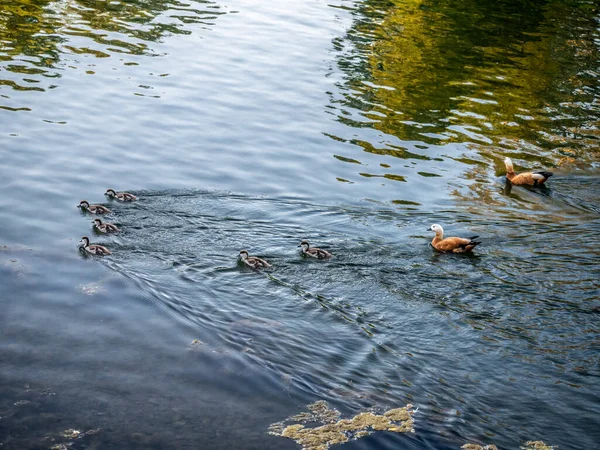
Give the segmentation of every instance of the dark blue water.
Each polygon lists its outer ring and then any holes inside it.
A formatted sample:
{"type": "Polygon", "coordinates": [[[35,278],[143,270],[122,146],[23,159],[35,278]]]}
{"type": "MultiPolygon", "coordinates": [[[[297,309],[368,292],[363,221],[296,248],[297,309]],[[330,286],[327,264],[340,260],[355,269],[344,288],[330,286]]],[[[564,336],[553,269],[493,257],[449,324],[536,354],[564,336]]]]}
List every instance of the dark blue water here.
{"type": "Polygon", "coordinates": [[[140,1],[118,2],[9,0],[0,6],[0,448],[39,449],[67,444],[72,449],[300,448],[291,440],[268,434],[269,425],[305,410],[307,404],[324,399],[345,417],[414,404],[415,434],[379,433],[345,444],[345,448],[457,449],[468,442],[516,449],[533,439],[564,449],[595,448],[599,440],[599,373],[600,255],[598,70],[599,13],[595,4],[583,2],[470,3],[306,2],[204,2],[140,1]],[[441,223],[450,235],[480,235],[483,243],[472,256],[437,254],[429,247],[431,223],[441,223]],[[505,189],[502,158],[510,154],[518,169],[553,169],[548,190],[505,189]],[[90,217],[75,208],[82,198],[109,206],[123,233],[107,237],[93,234],[90,217]],[[76,247],[84,234],[112,249],[110,258],[85,257],[76,247]],[[274,268],[258,273],[239,264],[237,256],[242,248],[267,259],[274,268]],[[297,245],[304,238],[336,255],[326,262],[303,258],[297,245]],[[101,194],[109,187],[129,190],[140,197],[135,204],[112,203],[101,194]]]}

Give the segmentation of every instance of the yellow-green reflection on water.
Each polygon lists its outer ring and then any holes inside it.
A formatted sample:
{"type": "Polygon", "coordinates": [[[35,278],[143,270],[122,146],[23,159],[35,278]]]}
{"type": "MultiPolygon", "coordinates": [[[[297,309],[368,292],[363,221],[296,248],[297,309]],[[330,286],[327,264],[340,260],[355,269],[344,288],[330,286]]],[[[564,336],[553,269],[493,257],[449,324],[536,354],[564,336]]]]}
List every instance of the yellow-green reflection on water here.
{"type": "MultiPolygon", "coordinates": [[[[586,168],[599,160],[600,112],[597,63],[599,59],[597,19],[597,6],[591,2],[534,1],[520,2],[500,1],[434,2],[426,0],[390,1],[373,0],[357,5],[355,25],[348,32],[346,41],[337,40],[338,64],[347,76],[340,96],[332,95],[332,106],[339,108],[338,119],[352,128],[371,128],[381,133],[365,139],[335,137],[360,146],[365,152],[407,159],[420,159],[457,145],[465,151],[470,148],[467,171],[482,172],[475,164],[481,164],[488,177],[503,174],[502,157],[508,152],[524,167],[547,167],[586,168]]],[[[359,163],[365,162],[358,154],[344,155],[359,163]]]]}

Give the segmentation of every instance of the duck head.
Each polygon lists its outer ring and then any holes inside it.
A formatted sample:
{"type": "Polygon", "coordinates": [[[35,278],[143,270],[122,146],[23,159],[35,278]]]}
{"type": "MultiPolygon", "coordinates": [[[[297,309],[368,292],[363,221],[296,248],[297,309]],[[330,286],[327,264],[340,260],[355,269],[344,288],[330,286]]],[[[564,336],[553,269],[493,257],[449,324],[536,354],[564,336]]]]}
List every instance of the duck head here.
{"type": "Polygon", "coordinates": [[[84,200],[83,200],[79,203],[78,207],[81,208],[89,208],[90,205],[88,201],[84,200]]]}
{"type": "Polygon", "coordinates": [[[300,248],[301,246],[304,252],[305,252],[309,249],[310,245],[308,241],[304,240],[300,243],[300,248]]]}
{"type": "Polygon", "coordinates": [[[509,157],[505,157],[504,162],[508,173],[514,173],[514,170],[512,161],[509,157]]]}
{"type": "Polygon", "coordinates": [[[103,225],[102,224],[102,223],[101,219],[96,219],[91,223],[93,224],[97,226],[103,225]]]}
{"type": "Polygon", "coordinates": [[[89,238],[85,236],[83,238],[82,236],[80,243],[80,247],[85,247],[89,246],[89,238]]]}
{"type": "Polygon", "coordinates": [[[239,255],[242,260],[246,260],[248,257],[249,256],[248,251],[244,250],[243,250],[241,251],[240,251],[239,255]]]}
{"type": "Polygon", "coordinates": [[[433,231],[437,234],[435,235],[442,234],[443,234],[443,229],[441,225],[437,224],[433,224],[428,230],[429,231],[433,231]]]}
{"type": "Polygon", "coordinates": [[[108,189],[105,193],[105,195],[109,196],[110,197],[114,197],[116,196],[116,192],[112,189],[108,189]]]}

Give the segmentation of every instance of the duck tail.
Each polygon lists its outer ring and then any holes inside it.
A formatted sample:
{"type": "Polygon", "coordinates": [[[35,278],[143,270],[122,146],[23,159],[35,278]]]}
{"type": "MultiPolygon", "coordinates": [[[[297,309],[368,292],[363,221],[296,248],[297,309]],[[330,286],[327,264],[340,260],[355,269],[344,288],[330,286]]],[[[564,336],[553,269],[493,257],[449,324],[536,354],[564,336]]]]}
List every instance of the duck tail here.
{"type": "Polygon", "coordinates": [[[468,250],[468,251],[472,250],[478,245],[482,243],[481,241],[474,240],[479,236],[474,236],[476,237],[470,238],[471,239],[469,243],[466,247],[468,250]]]}

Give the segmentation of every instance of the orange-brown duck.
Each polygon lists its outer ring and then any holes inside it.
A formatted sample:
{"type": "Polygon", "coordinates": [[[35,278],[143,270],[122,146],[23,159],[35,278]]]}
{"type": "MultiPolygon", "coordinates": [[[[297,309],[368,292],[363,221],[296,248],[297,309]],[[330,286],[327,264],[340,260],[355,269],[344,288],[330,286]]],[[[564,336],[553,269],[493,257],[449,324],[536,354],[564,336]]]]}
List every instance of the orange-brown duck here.
{"type": "Polygon", "coordinates": [[[513,185],[519,185],[540,186],[544,184],[554,173],[546,171],[532,172],[526,172],[518,174],[515,174],[512,161],[508,156],[504,160],[505,165],[507,170],[506,177],[513,185]]]}
{"type": "Polygon", "coordinates": [[[475,246],[479,245],[481,242],[475,240],[479,236],[475,236],[468,238],[453,237],[443,238],[443,229],[441,225],[437,224],[433,224],[427,231],[433,231],[437,234],[430,244],[437,250],[443,252],[462,253],[471,252],[475,246]]]}

